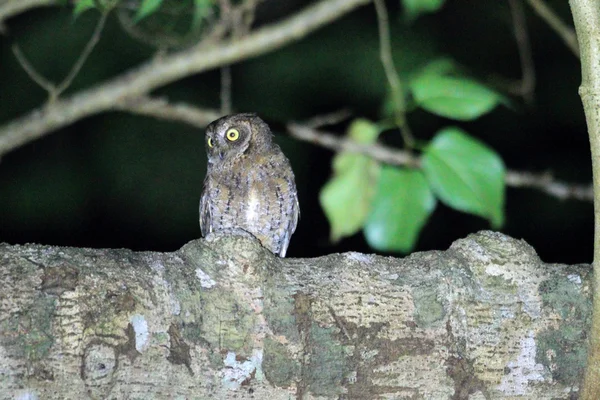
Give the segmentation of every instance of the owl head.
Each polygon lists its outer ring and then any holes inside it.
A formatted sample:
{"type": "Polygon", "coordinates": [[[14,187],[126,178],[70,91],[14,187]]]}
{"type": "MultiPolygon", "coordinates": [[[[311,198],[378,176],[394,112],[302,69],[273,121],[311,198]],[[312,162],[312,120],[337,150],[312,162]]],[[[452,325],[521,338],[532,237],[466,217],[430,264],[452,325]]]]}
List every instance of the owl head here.
{"type": "Polygon", "coordinates": [[[258,151],[271,143],[271,132],[267,124],[255,114],[251,113],[241,113],[223,117],[214,121],[206,127],[206,145],[209,164],[216,164],[234,158],[239,157],[252,151],[258,151]]]}

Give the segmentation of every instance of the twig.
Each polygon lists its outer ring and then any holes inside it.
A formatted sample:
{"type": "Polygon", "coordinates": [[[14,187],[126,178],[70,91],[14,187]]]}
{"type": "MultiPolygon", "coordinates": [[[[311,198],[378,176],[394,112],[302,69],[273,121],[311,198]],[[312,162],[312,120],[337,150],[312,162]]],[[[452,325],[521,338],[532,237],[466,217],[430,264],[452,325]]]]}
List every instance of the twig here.
{"type": "Polygon", "coordinates": [[[231,66],[228,65],[221,67],[221,86],[220,90],[221,112],[223,115],[227,115],[231,113],[232,107],[232,87],[231,66]]]}
{"type": "Polygon", "coordinates": [[[563,22],[553,11],[552,9],[545,4],[543,0],[526,0],[534,10],[559,36],[576,57],[580,58],[580,52],[576,34],[574,30],[563,22]]]}
{"type": "Polygon", "coordinates": [[[332,113],[320,115],[314,117],[309,120],[304,122],[302,126],[314,129],[320,128],[324,126],[337,124],[351,117],[353,113],[347,109],[343,109],[332,113]]]}
{"type": "Polygon", "coordinates": [[[52,82],[48,80],[35,69],[27,59],[21,51],[19,46],[15,43],[12,47],[13,54],[23,69],[31,79],[48,93],[54,93],[56,89],[55,85],[52,82]]]}
{"type": "Polygon", "coordinates": [[[30,9],[37,7],[50,6],[58,4],[58,0],[8,0],[0,3],[0,33],[6,32],[3,24],[5,20],[17,15],[30,9]]]}
{"type": "Polygon", "coordinates": [[[378,144],[365,145],[347,138],[340,137],[336,135],[311,128],[300,124],[291,123],[286,127],[291,136],[297,139],[321,146],[337,152],[344,151],[363,154],[368,156],[374,159],[388,164],[404,166],[417,166],[419,162],[417,157],[408,151],[394,149],[378,144]]]}
{"type": "Polygon", "coordinates": [[[106,21],[108,13],[103,13],[100,18],[90,39],[82,52],[68,74],[60,84],[56,85],[37,72],[36,70],[26,58],[16,44],[12,45],[12,50],[17,60],[29,77],[41,87],[48,92],[50,102],[54,102],[71,84],[74,79],[80,71],[89,56],[98,42],[106,21]]]}
{"type": "Polygon", "coordinates": [[[514,32],[519,53],[522,75],[518,91],[527,103],[532,104],[534,99],[534,93],[536,80],[535,71],[530,42],[528,35],[526,21],[522,5],[521,0],[509,0],[509,5],[511,12],[513,22],[514,32]]]}
{"type": "MultiPolygon", "coordinates": [[[[337,152],[344,151],[357,153],[366,155],[378,161],[392,165],[416,167],[420,165],[420,159],[406,150],[392,149],[380,144],[364,145],[343,137],[317,130],[307,126],[293,123],[288,125],[288,131],[292,137],[324,147],[337,152]]],[[[580,185],[567,183],[553,179],[550,174],[534,174],[529,172],[509,170],[506,174],[505,179],[507,186],[516,187],[527,187],[537,189],[561,200],[574,199],[585,201],[593,201],[592,185],[580,185]]]]}
{"type": "Polygon", "coordinates": [[[133,98],[141,96],[157,88],[190,75],[260,55],[279,48],[291,42],[299,40],[309,33],[359,7],[370,2],[370,0],[322,0],[309,6],[283,21],[267,26],[236,41],[229,41],[217,46],[199,46],[146,62],[142,65],[104,83],[33,111],[26,115],[0,127],[0,155],[83,118],[113,109],[117,103],[126,98],[133,98]]]}
{"type": "Polygon", "coordinates": [[[593,188],[591,184],[587,185],[581,185],[568,183],[556,180],[548,173],[539,174],[523,171],[514,171],[508,170],[505,179],[507,186],[516,187],[527,187],[537,189],[545,193],[561,200],[574,199],[584,201],[593,201],[593,188]]]}
{"type": "Polygon", "coordinates": [[[56,98],[67,89],[78,74],[86,61],[99,41],[108,16],[108,12],[102,12],[99,20],[89,41],[66,77],[56,88],[56,98]]]}
{"type": "Polygon", "coordinates": [[[216,110],[205,110],[182,103],[176,104],[169,103],[167,99],[163,98],[158,98],[142,97],[135,99],[131,99],[119,102],[115,106],[116,109],[132,113],[166,120],[183,122],[192,126],[203,129],[210,123],[224,114],[216,110]]]}
{"type": "MultiPolygon", "coordinates": [[[[362,144],[347,138],[316,129],[321,126],[336,124],[346,119],[352,114],[347,110],[342,110],[337,112],[315,117],[302,124],[296,123],[287,124],[287,131],[293,137],[299,140],[307,142],[338,152],[344,151],[363,154],[383,163],[399,166],[416,167],[420,166],[420,159],[410,151],[391,148],[377,143],[369,145],[362,144]]],[[[120,102],[116,105],[117,109],[142,115],[173,121],[179,121],[202,129],[211,122],[223,115],[216,110],[207,110],[186,104],[170,104],[167,99],[144,97],[120,102]]],[[[508,170],[505,179],[507,185],[513,187],[527,187],[537,189],[561,200],[574,199],[585,201],[589,201],[593,199],[591,186],[572,184],[556,180],[548,173],[540,174],[534,174],[529,172],[508,170]]]]}
{"type": "Polygon", "coordinates": [[[390,86],[391,94],[394,105],[394,114],[396,123],[400,130],[406,147],[413,148],[415,142],[407,122],[405,113],[406,109],[402,85],[392,57],[391,42],[389,28],[389,20],[387,11],[384,0],[374,0],[378,22],[380,45],[380,57],[388,81],[390,86]]]}
{"type": "Polygon", "coordinates": [[[244,28],[245,33],[249,32],[252,25],[255,19],[256,15],[256,9],[259,3],[265,0],[246,0],[240,7],[243,11],[243,18],[242,25],[244,28]]]}

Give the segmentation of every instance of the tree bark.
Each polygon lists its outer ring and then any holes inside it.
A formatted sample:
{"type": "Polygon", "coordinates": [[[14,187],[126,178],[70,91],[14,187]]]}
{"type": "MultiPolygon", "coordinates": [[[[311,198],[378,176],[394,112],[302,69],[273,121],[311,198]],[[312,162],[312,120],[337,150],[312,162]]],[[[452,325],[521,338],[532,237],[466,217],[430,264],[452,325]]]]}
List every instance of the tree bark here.
{"type": "Polygon", "coordinates": [[[207,240],[192,241],[174,253],[133,252],[128,250],[67,248],[36,245],[0,245],[0,399],[207,399],[385,399],[506,399],[510,398],[565,399],[576,397],[586,358],[585,342],[591,315],[591,274],[589,265],[543,264],[529,244],[487,230],[455,242],[448,250],[417,253],[403,259],[356,253],[336,254],[313,259],[279,259],[250,238],[216,235],[207,240]]]}
{"type": "Polygon", "coordinates": [[[594,198],[594,247],[593,266],[595,279],[594,288],[595,297],[592,324],[592,332],[590,336],[586,375],[583,383],[582,398],[586,400],[596,400],[600,398],[600,6],[597,0],[569,0],[581,53],[581,69],[582,81],[578,91],[583,103],[590,142],[593,178],[594,198]]]}

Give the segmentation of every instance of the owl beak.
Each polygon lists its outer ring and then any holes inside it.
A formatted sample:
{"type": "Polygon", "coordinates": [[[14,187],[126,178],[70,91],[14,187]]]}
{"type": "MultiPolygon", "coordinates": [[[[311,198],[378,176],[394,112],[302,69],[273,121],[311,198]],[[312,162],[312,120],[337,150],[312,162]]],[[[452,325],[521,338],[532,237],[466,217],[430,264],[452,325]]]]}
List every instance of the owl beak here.
{"type": "Polygon", "coordinates": [[[224,156],[224,152],[218,152],[218,153],[220,160],[223,160],[224,156]]]}

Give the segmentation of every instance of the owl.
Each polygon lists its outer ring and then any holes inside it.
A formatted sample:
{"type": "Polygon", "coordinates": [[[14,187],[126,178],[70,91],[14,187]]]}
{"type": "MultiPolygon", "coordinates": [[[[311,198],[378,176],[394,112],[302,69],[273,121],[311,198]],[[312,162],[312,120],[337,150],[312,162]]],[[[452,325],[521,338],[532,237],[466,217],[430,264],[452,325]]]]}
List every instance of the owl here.
{"type": "Polygon", "coordinates": [[[237,229],[248,232],[258,239],[264,247],[280,257],[285,257],[290,239],[296,228],[299,216],[299,205],[293,172],[290,163],[277,144],[272,141],[272,134],[267,124],[256,115],[251,113],[228,115],[211,123],[206,130],[206,146],[208,158],[207,172],[200,201],[200,225],[202,234],[205,238],[209,233],[237,229]]]}

